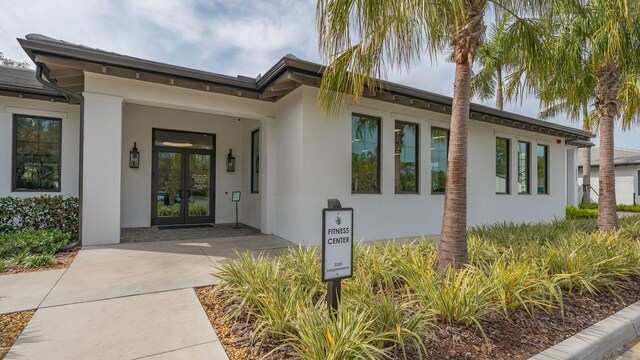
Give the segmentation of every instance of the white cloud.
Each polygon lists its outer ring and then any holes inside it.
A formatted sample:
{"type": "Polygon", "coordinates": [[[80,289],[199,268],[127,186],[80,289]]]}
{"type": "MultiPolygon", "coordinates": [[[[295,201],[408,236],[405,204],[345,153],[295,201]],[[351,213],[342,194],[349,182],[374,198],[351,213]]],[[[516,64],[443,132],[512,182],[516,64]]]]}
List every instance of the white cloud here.
{"type": "MultiPolygon", "coordinates": [[[[266,71],[281,57],[290,52],[309,61],[319,61],[315,30],[315,0],[110,0],[33,0],[27,3],[22,0],[3,0],[3,10],[0,14],[0,51],[10,58],[24,61],[29,60],[15,39],[30,33],[38,33],[72,42],[128,55],[230,75],[255,76],[266,71]]],[[[389,71],[388,80],[446,95],[452,96],[455,66],[443,60],[440,55],[436,64],[432,64],[426,54],[420,62],[415,64],[409,72],[389,71]]],[[[507,104],[507,110],[534,117],[538,114],[538,101],[532,97],[521,104],[507,104]]],[[[617,146],[638,147],[637,140],[640,130],[627,133],[616,132],[617,146]]],[[[559,118],[552,121],[576,127],[580,125],[559,118]]],[[[491,106],[495,104],[492,100],[485,103],[491,106]]]]}

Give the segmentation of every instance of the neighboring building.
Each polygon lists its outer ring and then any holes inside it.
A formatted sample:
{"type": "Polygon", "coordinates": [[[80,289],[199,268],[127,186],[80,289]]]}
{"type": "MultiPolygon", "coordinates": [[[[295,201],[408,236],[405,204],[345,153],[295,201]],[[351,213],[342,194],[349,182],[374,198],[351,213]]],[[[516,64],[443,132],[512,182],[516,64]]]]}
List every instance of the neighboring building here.
{"type": "MultiPolygon", "coordinates": [[[[36,73],[2,67],[0,106],[0,173],[0,196],[28,196],[50,193],[81,196],[82,238],[84,245],[119,243],[121,228],[190,223],[231,223],[236,217],[230,193],[241,190],[240,222],[297,243],[320,244],[321,234],[321,210],[332,197],[355,210],[355,237],[368,240],[440,233],[452,98],[388,82],[386,92],[370,94],[356,104],[347,104],[336,122],[328,120],[316,103],[323,67],[287,55],[259,78],[232,77],[149,61],[55,40],[41,35],[29,35],[19,43],[38,67],[36,73]],[[45,90],[34,78],[41,72],[59,91],[45,90]],[[130,153],[135,146],[139,153],[139,168],[130,167],[130,153]],[[234,172],[227,168],[229,153],[236,159],[234,172]]],[[[590,146],[590,133],[472,103],[469,126],[468,225],[505,221],[530,222],[563,218],[565,205],[577,203],[577,147],[590,146]]]]}
{"type": "MultiPolygon", "coordinates": [[[[636,204],[640,203],[640,149],[635,149],[614,148],[614,155],[615,175],[616,197],[617,204],[636,204]]],[[[591,187],[592,185],[591,198],[592,202],[598,202],[599,184],[599,148],[593,148],[591,151],[591,187]]],[[[582,188],[582,179],[579,179],[580,188],[582,188]]],[[[580,172],[582,174],[582,166],[579,166],[580,172]]],[[[582,196],[582,191],[580,191],[580,199],[582,196]]]]}

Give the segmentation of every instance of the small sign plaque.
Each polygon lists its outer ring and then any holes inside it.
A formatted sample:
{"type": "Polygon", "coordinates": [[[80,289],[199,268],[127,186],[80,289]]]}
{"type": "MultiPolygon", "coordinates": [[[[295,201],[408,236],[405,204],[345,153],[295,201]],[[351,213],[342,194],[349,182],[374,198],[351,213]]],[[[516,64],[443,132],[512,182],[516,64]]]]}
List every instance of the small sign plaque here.
{"type": "Polygon", "coordinates": [[[322,269],[322,277],[323,281],[328,281],[352,277],[353,261],[353,208],[338,208],[336,209],[323,209],[322,269]]]}
{"type": "Polygon", "coordinates": [[[238,202],[240,201],[241,193],[240,191],[233,191],[232,194],[232,202],[238,202]]]}

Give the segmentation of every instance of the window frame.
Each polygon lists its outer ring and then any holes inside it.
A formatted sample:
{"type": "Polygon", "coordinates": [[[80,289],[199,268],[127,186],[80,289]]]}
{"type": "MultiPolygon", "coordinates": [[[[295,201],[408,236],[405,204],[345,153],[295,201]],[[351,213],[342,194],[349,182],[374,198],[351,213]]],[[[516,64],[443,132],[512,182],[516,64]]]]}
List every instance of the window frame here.
{"type": "MultiPolygon", "coordinates": [[[[368,118],[377,121],[378,126],[377,139],[377,163],[376,182],[377,186],[375,191],[354,191],[353,188],[353,160],[351,160],[351,194],[372,194],[377,195],[382,194],[381,174],[382,168],[381,156],[382,152],[382,117],[360,113],[353,112],[351,115],[351,127],[353,128],[353,117],[358,116],[368,118]]],[[[352,131],[351,137],[353,141],[353,130],[352,131]]],[[[353,149],[351,153],[353,155],[353,149]]]]}
{"type": "Polygon", "coordinates": [[[255,134],[258,133],[258,141],[260,141],[260,128],[251,131],[251,143],[250,166],[250,170],[251,174],[250,179],[250,194],[260,194],[259,167],[260,154],[259,143],[258,146],[258,157],[255,163],[254,161],[255,141],[255,134]],[[256,179],[255,175],[257,171],[254,171],[257,166],[258,170],[258,183],[257,189],[254,190],[254,182],[256,179]]]}
{"type": "MultiPolygon", "coordinates": [[[[544,154],[545,158],[544,164],[545,170],[545,192],[540,192],[540,188],[537,182],[536,191],[538,195],[550,195],[549,182],[549,162],[550,146],[546,144],[537,143],[536,146],[536,150],[540,147],[543,147],[545,150],[544,154]]],[[[539,170],[538,153],[537,150],[536,153],[536,176],[539,170]]]]}
{"type": "Polygon", "coordinates": [[[394,125],[394,151],[395,153],[395,131],[398,125],[406,126],[406,125],[415,127],[415,164],[416,168],[415,173],[415,191],[400,191],[396,188],[398,184],[395,184],[395,175],[396,167],[395,161],[399,161],[400,156],[398,156],[394,153],[394,189],[396,194],[420,194],[420,124],[401,120],[395,120],[394,125]]]}
{"type": "MultiPolygon", "coordinates": [[[[497,140],[506,140],[506,168],[505,181],[506,185],[505,192],[498,192],[496,188],[495,191],[496,195],[510,195],[511,193],[510,179],[511,173],[511,139],[509,138],[497,136],[495,146],[496,156],[497,154],[497,140]]],[[[494,175],[497,177],[497,156],[495,161],[496,169],[494,175]]],[[[495,182],[494,185],[495,187],[495,182]]]]}
{"type": "Polygon", "coordinates": [[[63,123],[62,118],[51,117],[47,116],[40,116],[14,113],[12,116],[12,149],[11,190],[12,192],[31,193],[29,192],[48,193],[62,193],[62,145],[63,123]],[[16,169],[17,161],[17,151],[18,133],[17,135],[18,121],[18,117],[31,118],[35,118],[39,120],[49,120],[58,121],[60,125],[60,132],[58,137],[59,153],[57,164],[59,173],[58,185],[58,189],[19,189],[17,186],[17,173],[16,169]]]}
{"type": "Polygon", "coordinates": [[[437,130],[446,132],[446,137],[447,141],[446,148],[445,177],[448,170],[448,159],[450,143],[450,129],[448,128],[433,126],[430,127],[429,136],[430,144],[429,146],[430,150],[429,155],[430,153],[430,185],[431,195],[444,195],[446,192],[446,179],[445,182],[445,191],[433,191],[433,168],[432,166],[433,162],[433,150],[431,150],[431,143],[433,139],[433,131],[437,130]]]}
{"type": "Polygon", "coordinates": [[[517,167],[518,176],[517,180],[518,186],[518,195],[530,195],[531,193],[531,143],[526,141],[518,140],[517,142],[518,146],[517,159],[518,160],[517,167]],[[519,180],[520,172],[520,144],[525,144],[526,146],[526,190],[523,192],[520,191],[520,184],[519,180]]]}

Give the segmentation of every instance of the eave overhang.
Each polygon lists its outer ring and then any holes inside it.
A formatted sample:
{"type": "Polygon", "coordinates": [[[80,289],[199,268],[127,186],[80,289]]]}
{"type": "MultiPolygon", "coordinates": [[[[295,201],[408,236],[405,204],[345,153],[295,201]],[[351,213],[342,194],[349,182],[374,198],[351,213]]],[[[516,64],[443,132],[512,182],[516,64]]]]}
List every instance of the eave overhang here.
{"type": "MultiPolygon", "coordinates": [[[[26,39],[18,39],[22,47],[34,62],[43,66],[43,73],[50,81],[71,92],[80,94],[84,89],[84,72],[90,72],[210,92],[242,97],[262,101],[275,102],[302,85],[320,87],[324,66],[314,63],[301,60],[289,55],[282,58],[260,78],[234,77],[156,62],[122,55],[50,39],[39,35],[28,35],[26,39]]],[[[589,141],[594,135],[585,131],[532,118],[472,103],[470,107],[470,119],[474,120],[562,138],[566,144],[579,147],[589,147],[594,145],[589,141]]],[[[402,85],[381,81],[381,88],[375,91],[367,91],[363,97],[424,110],[447,114],[451,114],[452,98],[402,85]]]]}

